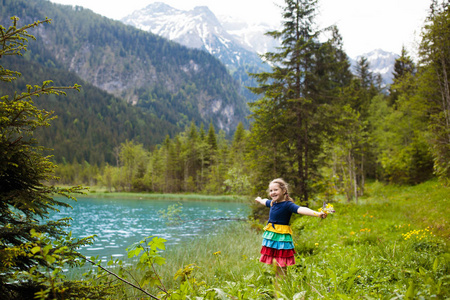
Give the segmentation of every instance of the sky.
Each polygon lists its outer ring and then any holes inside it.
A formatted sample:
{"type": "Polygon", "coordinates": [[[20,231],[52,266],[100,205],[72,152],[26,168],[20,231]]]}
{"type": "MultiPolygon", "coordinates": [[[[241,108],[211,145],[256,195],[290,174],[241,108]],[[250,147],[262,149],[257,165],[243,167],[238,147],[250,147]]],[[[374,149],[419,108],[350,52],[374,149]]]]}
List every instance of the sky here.
{"type": "MultiPolygon", "coordinates": [[[[428,14],[431,0],[319,0],[319,15],[315,22],[321,28],[336,24],[343,38],[344,48],[348,55],[353,58],[371,51],[375,49],[379,49],[400,54],[402,46],[406,47],[411,56],[415,56],[417,49],[417,45],[420,41],[420,31],[428,14]]],[[[128,0],[124,1],[112,0],[50,0],[51,2],[63,4],[76,5],[90,9],[99,14],[114,19],[119,20],[137,10],[141,9],[154,2],[163,2],[177,9],[190,10],[197,6],[207,6],[216,15],[223,15],[232,16],[252,22],[263,22],[275,25],[280,24],[282,11],[280,7],[284,4],[284,0],[155,0],[128,0]]]]}

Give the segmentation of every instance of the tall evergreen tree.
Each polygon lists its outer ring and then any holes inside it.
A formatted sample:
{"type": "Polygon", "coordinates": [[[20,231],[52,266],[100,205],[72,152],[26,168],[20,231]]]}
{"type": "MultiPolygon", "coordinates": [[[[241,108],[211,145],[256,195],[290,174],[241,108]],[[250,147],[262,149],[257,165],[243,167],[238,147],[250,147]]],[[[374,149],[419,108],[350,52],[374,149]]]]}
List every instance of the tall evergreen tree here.
{"type": "Polygon", "coordinates": [[[430,118],[430,129],[431,133],[430,138],[431,148],[434,160],[434,166],[436,174],[443,179],[447,181],[450,177],[450,73],[450,1],[444,0],[440,3],[434,0],[422,35],[422,41],[420,47],[420,89],[422,96],[428,107],[428,114],[430,118]]]}
{"type": "MultiPolygon", "coordinates": [[[[35,107],[32,98],[44,95],[61,95],[69,88],[52,86],[52,81],[47,81],[39,86],[27,86],[26,91],[12,95],[2,95],[0,99],[0,261],[0,299],[66,298],[74,299],[78,296],[84,298],[99,298],[100,289],[93,286],[89,287],[87,283],[64,280],[60,272],[65,263],[77,265],[76,259],[81,256],[76,250],[87,243],[86,239],[77,242],[64,231],[68,224],[68,220],[47,221],[49,213],[61,207],[70,207],[66,202],[55,199],[55,195],[65,196],[71,199],[70,193],[79,192],[80,188],[64,189],[49,185],[49,181],[54,179],[54,166],[47,156],[43,156],[43,148],[33,136],[36,129],[49,126],[53,118],[52,113],[35,107]]],[[[29,29],[51,20],[39,21],[23,27],[17,27],[18,18],[12,18],[13,24],[7,29],[0,25],[0,59],[4,59],[11,55],[21,55],[26,49],[28,39],[35,38],[26,32],[29,29]]],[[[15,80],[19,73],[0,66],[0,80],[9,83],[15,80]]],[[[76,85],[70,89],[79,89],[76,85]]]]}
{"type": "Polygon", "coordinates": [[[337,78],[336,72],[343,74],[349,72],[336,67],[335,61],[346,63],[340,52],[330,50],[335,49],[332,42],[321,43],[318,38],[320,31],[315,29],[315,19],[317,8],[317,0],[285,0],[283,30],[271,32],[267,34],[282,41],[278,52],[265,54],[264,59],[273,65],[272,72],[266,72],[255,75],[259,83],[259,87],[251,89],[256,93],[263,94],[263,98],[251,104],[254,121],[252,132],[254,147],[258,162],[263,168],[260,172],[262,180],[266,182],[274,177],[282,176],[292,184],[296,193],[306,205],[311,192],[311,183],[318,179],[317,172],[322,143],[328,129],[327,114],[329,106],[333,101],[329,91],[337,87],[331,84],[331,80],[337,78]]]}
{"type": "Polygon", "coordinates": [[[402,47],[401,53],[400,57],[395,60],[394,66],[393,77],[394,75],[394,80],[398,80],[405,76],[407,74],[414,74],[416,70],[415,64],[411,57],[409,56],[407,51],[405,47],[402,47]]]}
{"type": "Polygon", "coordinates": [[[233,137],[232,146],[237,148],[244,140],[246,136],[246,134],[244,126],[242,122],[239,122],[233,137]]]}
{"type": "Polygon", "coordinates": [[[211,151],[216,151],[218,150],[217,139],[213,123],[211,122],[209,126],[207,138],[208,145],[210,146],[211,151]]]}
{"type": "Polygon", "coordinates": [[[356,74],[359,79],[360,77],[362,87],[366,88],[366,89],[370,88],[371,84],[373,84],[374,75],[373,74],[370,70],[370,65],[366,57],[362,56],[357,62],[356,70],[356,74]]]}
{"type": "Polygon", "coordinates": [[[187,144],[185,158],[185,168],[184,166],[185,173],[184,180],[187,184],[187,182],[196,182],[197,176],[201,167],[201,158],[200,145],[203,141],[203,138],[199,136],[198,130],[194,122],[192,120],[190,127],[188,128],[187,139],[187,144]]]}
{"type": "Polygon", "coordinates": [[[402,48],[400,57],[395,60],[393,75],[393,84],[389,88],[389,96],[390,104],[394,104],[398,98],[399,94],[396,84],[403,80],[407,76],[414,76],[416,72],[416,67],[414,62],[408,54],[407,50],[403,46],[402,48]]]}

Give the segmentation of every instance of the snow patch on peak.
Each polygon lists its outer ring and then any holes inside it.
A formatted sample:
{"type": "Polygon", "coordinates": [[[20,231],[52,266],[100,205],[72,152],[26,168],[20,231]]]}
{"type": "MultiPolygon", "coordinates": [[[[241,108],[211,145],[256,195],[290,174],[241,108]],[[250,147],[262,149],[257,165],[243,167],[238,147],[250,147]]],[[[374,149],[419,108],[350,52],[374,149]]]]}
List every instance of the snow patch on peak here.
{"type": "Polygon", "coordinates": [[[193,11],[197,13],[213,14],[211,10],[206,6],[197,6],[195,7],[194,7],[193,11]]]}
{"type": "Polygon", "coordinates": [[[225,16],[220,15],[218,18],[222,25],[225,30],[237,40],[238,40],[241,45],[248,50],[253,51],[259,54],[263,54],[267,52],[272,52],[280,45],[278,41],[269,36],[265,35],[268,31],[273,31],[277,29],[276,26],[270,25],[266,23],[249,23],[246,21],[235,17],[225,16]]]}
{"type": "Polygon", "coordinates": [[[155,3],[147,6],[145,9],[138,10],[121,20],[123,23],[128,24],[143,30],[148,31],[179,43],[190,48],[195,48],[205,50],[218,58],[227,66],[231,66],[236,69],[236,62],[239,66],[244,64],[255,65],[261,65],[262,63],[254,48],[250,46],[251,39],[242,40],[238,37],[228,32],[210,9],[206,6],[198,6],[188,11],[178,10],[173,8],[166,4],[160,3],[155,3]]]}
{"type": "Polygon", "coordinates": [[[142,10],[133,12],[131,15],[141,12],[150,13],[148,12],[160,14],[172,13],[178,10],[164,3],[160,2],[156,2],[148,5],[144,8],[142,10]]]}
{"type": "Polygon", "coordinates": [[[395,60],[400,56],[395,53],[382,50],[383,49],[377,49],[360,55],[353,59],[350,60],[354,70],[356,67],[357,63],[362,57],[366,58],[369,64],[369,69],[374,73],[380,74],[382,78],[384,84],[388,85],[392,83],[395,60]]]}

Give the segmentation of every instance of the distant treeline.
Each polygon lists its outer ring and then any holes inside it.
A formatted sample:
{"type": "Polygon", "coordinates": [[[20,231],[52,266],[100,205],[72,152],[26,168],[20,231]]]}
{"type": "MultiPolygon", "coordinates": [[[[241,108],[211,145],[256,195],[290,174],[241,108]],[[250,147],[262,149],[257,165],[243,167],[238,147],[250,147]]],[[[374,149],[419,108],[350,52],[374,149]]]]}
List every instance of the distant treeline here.
{"type": "Polygon", "coordinates": [[[240,123],[231,142],[225,138],[225,134],[222,130],[217,135],[211,123],[207,132],[202,125],[199,129],[193,121],[185,131],[178,134],[172,140],[167,136],[164,142],[153,150],[146,149],[141,143],[128,141],[115,148],[116,163],[112,165],[107,164],[100,168],[85,162],[63,163],[58,166],[57,175],[61,177],[61,183],[66,184],[80,183],[92,185],[102,185],[107,187],[108,191],[143,191],[169,193],[192,192],[200,192],[212,194],[245,194],[250,192],[250,175],[245,166],[245,161],[248,150],[247,138],[249,134],[240,123]]]}

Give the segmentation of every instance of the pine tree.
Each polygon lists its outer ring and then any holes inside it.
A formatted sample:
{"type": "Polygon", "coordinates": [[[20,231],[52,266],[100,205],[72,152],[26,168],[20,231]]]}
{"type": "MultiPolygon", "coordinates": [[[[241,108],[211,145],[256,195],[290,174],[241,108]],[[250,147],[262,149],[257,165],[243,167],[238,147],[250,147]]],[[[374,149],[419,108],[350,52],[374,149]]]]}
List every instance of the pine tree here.
{"type": "Polygon", "coordinates": [[[233,142],[232,140],[233,146],[233,147],[238,148],[241,143],[244,142],[244,141],[246,134],[244,126],[242,122],[239,122],[233,137],[233,142]]]}
{"type": "Polygon", "coordinates": [[[370,65],[366,57],[362,56],[357,62],[356,70],[356,74],[359,79],[360,77],[362,87],[366,89],[369,89],[372,84],[374,79],[374,75],[373,74],[370,70],[370,65]]]}
{"type": "Polygon", "coordinates": [[[188,189],[196,189],[197,185],[197,174],[201,172],[202,165],[201,152],[200,146],[203,142],[203,138],[199,136],[198,130],[194,122],[192,121],[189,128],[187,130],[187,145],[185,151],[185,161],[184,174],[185,190],[189,186],[191,187],[188,189]]]}
{"type": "MultiPolygon", "coordinates": [[[[65,299],[73,299],[73,295],[89,283],[78,283],[67,280],[59,273],[65,262],[73,266],[77,265],[76,258],[81,256],[76,252],[76,248],[87,243],[88,239],[78,241],[71,238],[64,230],[68,225],[68,220],[47,221],[49,213],[61,207],[70,207],[66,202],[55,199],[55,195],[71,198],[70,193],[80,192],[80,188],[63,189],[48,185],[49,181],[56,179],[53,172],[55,167],[49,159],[42,154],[43,149],[32,135],[38,128],[47,127],[53,118],[52,113],[35,107],[32,98],[44,95],[62,95],[68,89],[79,89],[77,85],[70,87],[55,87],[50,80],[39,86],[27,86],[27,91],[10,95],[2,95],[0,99],[0,258],[2,262],[0,266],[0,299],[33,299],[39,292],[39,297],[46,298],[50,294],[56,298],[63,294],[65,299]]],[[[21,55],[26,50],[28,39],[35,39],[27,30],[45,23],[50,23],[48,19],[21,27],[17,27],[18,18],[12,18],[13,24],[7,29],[0,25],[0,58],[4,59],[11,55],[21,55]]],[[[0,80],[10,84],[20,73],[6,69],[0,65],[0,80]]],[[[78,296],[96,298],[101,289],[85,287],[78,296]]]]}
{"type": "Polygon", "coordinates": [[[210,146],[211,152],[217,151],[218,150],[217,139],[213,123],[211,122],[209,126],[207,137],[207,141],[209,146],[210,146]]]}
{"type": "Polygon", "coordinates": [[[318,38],[320,31],[316,30],[314,20],[317,8],[317,0],[286,0],[283,16],[283,30],[267,33],[273,37],[281,40],[281,45],[278,52],[265,54],[264,59],[273,65],[272,72],[266,72],[254,75],[260,84],[257,88],[251,88],[254,93],[263,94],[263,98],[251,104],[252,116],[255,121],[252,128],[253,148],[256,164],[265,168],[258,171],[262,180],[266,182],[274,177],[282,176],[294,186],[295,193],[300,197],[302,201],[306,206],[312,189],[311,183],[318,179],[318,167],[322,144],[327,132],[331,127],[328,121],[330,104],[334,99],[332,91],[341,84],[333,84],[332,80],[344,74],[349,78],[348,63],[344,54],[335,47],[339,42],[335,34],[329,42],[321,43],[318,38]]]}
{"type": "Polygon", "coordinates": [[[420,74],[420,90],[422,97],[427,105],[431,131],[430,140],[434,163],[435,173],[442,179],[447,181],[450,177],[450,69],[450,2],[447,0],[443,0],[440,4],[434,0],[422,35],[422,41],[420,47],[420,58],[421,58],[419,70],[420,74]]]}
{"type": "Polygon", "coordinates": [[[406,75],[406,74],[410,74],[414,75],[416,71],[415,63],[414,62],[408,54],[408,53],[405,47],[402,47],[401,53],[400,57],[395,60],[393,75],[394,75],[394,81],[400,79],[406,75]]]}
{"type": "Polygon", "coordinates": [[[394,76],[393,80],[393,84],[389,88],[389,95],[390,105],[394,104],[398,98],[400,91],[397,90],[397,84],[401,82],[407,76],[415,76],[416,71],[416,67],[414,62],[408,54],[407,50],[402,46],[401,56],[395,60],[393,75],[394,76]]]}

